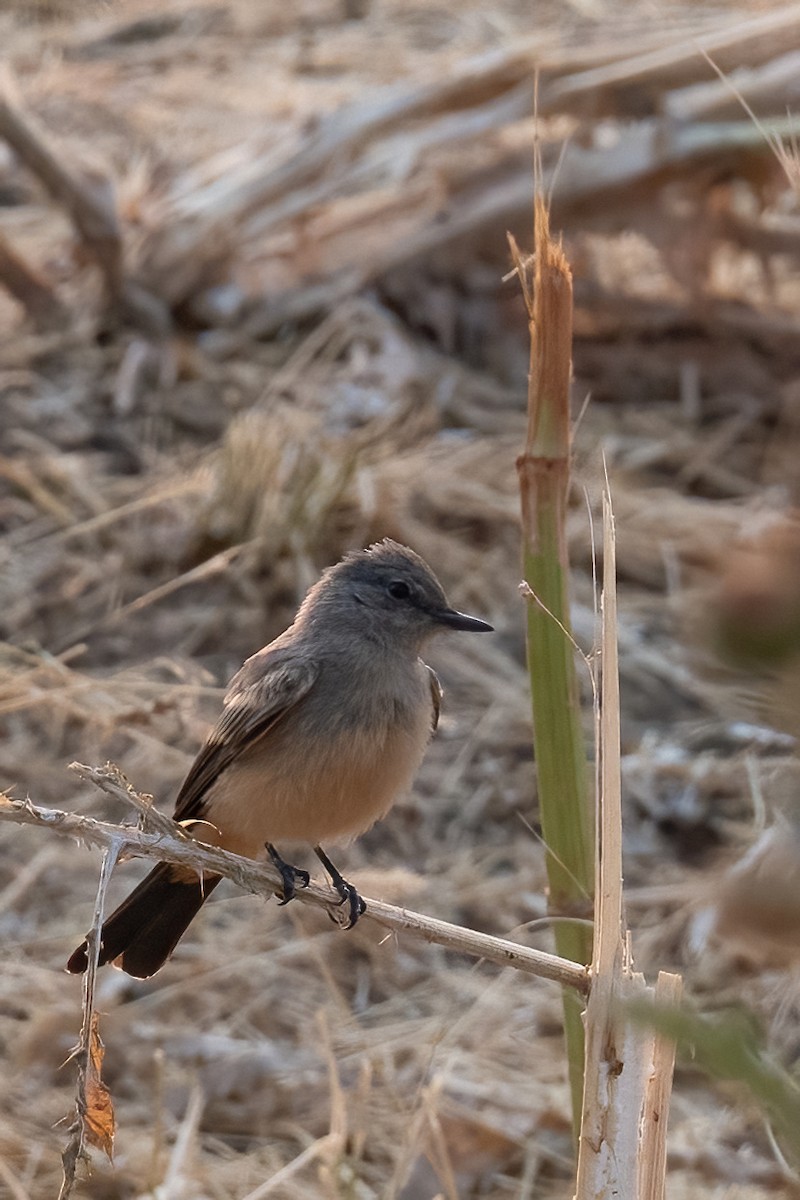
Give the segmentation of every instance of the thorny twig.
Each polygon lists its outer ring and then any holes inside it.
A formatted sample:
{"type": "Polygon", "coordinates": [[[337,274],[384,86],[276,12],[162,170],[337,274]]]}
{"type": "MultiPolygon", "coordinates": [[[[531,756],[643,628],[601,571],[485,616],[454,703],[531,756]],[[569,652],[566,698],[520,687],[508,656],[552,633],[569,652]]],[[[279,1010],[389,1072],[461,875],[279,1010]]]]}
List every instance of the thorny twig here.
{"type": "Polygon", "coordinates": [[[87,935],[87,969],[83,978],[82,1022],[79,1040],[70,1057],[76,1061],[78,1070],[76,1091],[75,1118],[70,1127],[68,1142],[62,1153],[63,1178],[58,1200],[68,1200],[74,1186],[77,1164],[85,1155],[86,1141],[104,1148],[110,1157],[113,1142],[114,1120],[110,1097],[101,1080],[102,1044],[99,1039],[94,999],[106,895],[111,876],[124,846],[122,839],[111,837],[103,856],[91,929],[87,935]]]}
{"type": "MultiPolygon", "coordinates": [[[[139,856],[191,866],[199,873],[221,874],[249,892],[269,898],[283,886],[277,871],[268,863],[260,863],[193,840],[176,824],[153,807],[151,798],[140,795],[113,764],[97,767],[74,763],[71,769],[109,795],[139,809],[148,828],[112,824],[74,813],[35,806],[29,802],[0,796],[0,817],[20,823],[52,828],[56,832],[105,849],[114,843],[119,846],[118,858],[139,856]]],[[[376,900],[368,899],[365,916],[396,933],[404,932],[459,952],[575,988],[580,993],[588,992],[591,977],[585,967],[542,951],[532,949],[504,939],[439,920],[376,900]]],[[[297,900],[338,914],[338,896],[327,887],[314,884],[297,892],[297,900]]]]}

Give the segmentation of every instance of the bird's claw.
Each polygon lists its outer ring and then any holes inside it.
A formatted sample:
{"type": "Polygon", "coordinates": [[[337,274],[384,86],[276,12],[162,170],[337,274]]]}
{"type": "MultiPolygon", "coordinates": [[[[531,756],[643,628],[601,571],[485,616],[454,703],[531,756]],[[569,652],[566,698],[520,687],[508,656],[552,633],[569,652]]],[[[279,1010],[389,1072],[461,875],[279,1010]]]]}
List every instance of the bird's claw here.
{"type": "Polygon", "coordinates": [[[314,850],[329,876],[333,887],[338,894],[340,898],[336,907],[340,908],[346,905],[348,910],[346,923],[340,920],[338,916],[329,910],[329,917],[336,923],[341,925],[345,929],[351,929],[366,910],[366,904],[354,886],[346,881],[321,847],[317,845],[314,850]]]}
{"type": "Polygon", "coordinates": [[[338,916],[329,910],[328,914],[331,920],[346,930],[352,929],[360,917],[366,910],[366,904],[354,886],[342,878],[339,883],[334,881],[333,885],[340,898],[334,907],[338,909],[346,905],[348,906],[347,922],[342,921],[338,916]]]}
{"type": "Polygon", "coordinates": [[[305,888],[309,886],[310,880],[310,873],[284,861],[273,845],[267,843],[266,847],[270,860],[280,874],[283,887],[282,893],[275,893],[280,897],[278,901],[279,907],[287,904],[294,898],[297,886],[305,888]]]}
{"type": "Polygon", "coordinates": [[[297,884],[303,888],[308,887],[310,882],[310,874],[305,870],[294,868],[292,873],[289,877],[283,876],[283,892],[278,901],[278,906],[283,906],[289,903],[295,896],[297,884]]]}

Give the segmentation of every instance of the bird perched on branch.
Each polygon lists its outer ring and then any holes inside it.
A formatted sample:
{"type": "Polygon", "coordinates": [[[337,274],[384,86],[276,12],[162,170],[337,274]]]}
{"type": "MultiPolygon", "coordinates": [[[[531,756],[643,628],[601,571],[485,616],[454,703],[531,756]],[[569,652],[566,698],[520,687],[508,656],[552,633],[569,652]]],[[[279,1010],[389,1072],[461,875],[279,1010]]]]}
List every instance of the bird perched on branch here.
{"type": "MultiPolygon", "coordinates": [[[[311,843],[346,908],[347,928],[355,924],[365,907],[356,889],[342,877],[322,848],[322,842],[347,840],[367,830],[411,784],[439,715],[441,690],[435,673],[419,657],[430,637],[443,630],[492,631],[488,623],[451,609],[437,579],[423,560],[408,548],[387,539],[363,551],[349,553],[309,590],[290,628],[250,658],[232,680],[219,719],[194,762],[178,794],[174,816],[196,839],[254,859],[265,851],[282,876],[282,903],[310,881],[308,873],[283,860],[275,846],[282,841],[311,843]]],[[[100,965],[112,961],[134,977],[146,978],[158,971],[221,877],[197,874],[189,867],[160,863],[105,922],[101,930],[100,965]]],[[[87,941],[71,955],[66,969],[77,974],[87,969],[87,941]]]]}

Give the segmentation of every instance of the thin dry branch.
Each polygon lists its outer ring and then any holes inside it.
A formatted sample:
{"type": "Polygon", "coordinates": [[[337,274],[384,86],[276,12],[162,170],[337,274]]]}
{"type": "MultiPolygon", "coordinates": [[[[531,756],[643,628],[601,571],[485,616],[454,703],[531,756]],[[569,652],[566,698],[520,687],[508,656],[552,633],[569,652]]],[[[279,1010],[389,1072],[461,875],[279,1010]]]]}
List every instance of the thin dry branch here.
{"type": "MultiPolygon", "coordinates": [[[[271,865],[262,864],[192,840],[181,828],[153,807],[152,798],[139,794],[115,766],[95,767],[74,763],[71,769],[112,797],[136,808],[143,816],[146,829],[112,824],[74,813],[39,807],[26,800],[14,800],[0,793],[0,819],[37,826],[103,849],[118,844],[120,857],[140,856],[190,866],[199,873],[221,874],[253,894],[270,897],[281,887],[281,878],[271,865]]],[[[577,963],[500,938],[472,930],[368,898],[365,916],[395,933],[404,932],[455,951],[566,985],[586,994],[590,984],[589,970],[577,963]]],[[[297,893],[298,900],[339,915],[339,903],[328,888],[313,884],[297,893]]]]}
{"type": "Polygon", "coordinates": [[[555,82],[544,98],[547,106],[564,105],[582,95],[591,93],[596,104],[596,94],[604,89],[645,85],[663,90],[706,76],[702,54],[711,54],[724,70],[732,70],[740,65],[745,51],[751,66],[757,60],[763,61],[777,54],[795,39],[800,23],[800,4],[794,3],[771,12],[764,13],[733,23],[727,17],[706,33],[691,37],[682,37],[676,42],[569,75],[555,82]]]}
{"type": "MultiPolygon", "coordinates": [[[[411,223],[408,210],[398,204],[393,188],[377,192],[368,219],[364,219],[357,260],[335,265],[338,229],[337,200],[327,206],[324,224],[314,234],[321,265],[319,281],[300,280],[262,300],[255,301],[240,330],[226,333],[223,344],[229,354],[249,339],[268,337],[284,325],[305,321],[328,311],[397,268],[425,260],[457,242],[530,220],[530,169],[528,158],[515,152],[500,158],[490,170],[484,166],[437,179],[437,187],[447,184],[447,205],[435,204],[430,187],[427,201],[418,194],[411,223]]],[[[552,197],[553,212],[561,219],[591,220],[593,228],[617,232],[667,183],[694,171],[728,163],[732,155],[747,154],[767,159],[774,151],[751,121],[690,124],[666,130],[660,117],[632,123],[614,145],[582,145],[575,139],[562,152],[561,143],[546,146],[540,189],[552,197]]],[[[773,136],[791,140],[798,135],[800,123],[794,116],[768,122],[773,136]]],[[[294,213],[313,219],[312,209],[294,213]]]]}
{"type": "Polygon", "coordinates": [[[70,1127],[67,1145],[62,1153],[63,1177],[58,1200],[68,1200],[74,1187],[78,1162],[85,1157],[87,1143],[103,1148],[111,1159],[114,1133],[114,1114],[110,1096],[101,1078],[103,1051],[94,999],[106,895],[112,873],[122,851],[123,841],[118,838],[110,841],[105,850],[99,880],[91,930],[87,937],[87,951],[88,967],[83,980],[82,1024],[78,1044],[71,1053],[78,1066],[74,1120],[70,1127]]]}
{"type": "Polygon", "coordinates": [[[81,174],[65,164],[39,125],[25,109],[15,91],[10,76],[5,72],[0,78],[0,137],[7,141],[19,158],[39,179],[51,197],[65,209],[81,241],[96,262],[102,273],[109,299],[125,317],[150,332],[160,334],[167,332],[171,320],[162,302],[125,276],[123,242],[111,182],[98,172],[81,174]]]}
{"type": "Polygon", "coordinates": [[[402,123],[456,110],[470,109],[532,79],[531,47],[521,50],[494,52],[466,63],[443,79],[419,85],[390,85],[323,118],[314,132],[304,131],[301,141],[282,156],[271,151],[255,161],[248,160],[240,171],[228,171],[224,180],[217,180],[174,203],[174,213],[154,238],[151,250],[151,270],[154,278],[163,279],[165,287],[176,288],[175,269],[186,266],[221,229],[233,229],[255,214],[283,201],[291,193],[308,188],[332,163],[346,164],[338,169],[339,182],[352,171],[348,161],[364,151],[371,141],[402,123]]]}
{"type": "MultiPolygon", "coordinates": [[[[226,151],[223,167],[206,184],[185,187],[166,202],[158,231],[154,234],[148,255],[151,271],[172,296],[185,289],[191,265],[223,231],[244,228],[255,214],[258,220],[246,233],[262,234],[279,213],[289,220],[305,208],[315,208],[326,195],[363,185],[365,172],[379,185],[382,177],[397,178],[398,162],[412,162],[423,148],[444,140],[451,146],[471,133],[479,135],[532,111],[534,79],[576,74],[585,69],[611,69],[623,54],[625,62],[663,47],[663,34],[637,31],[632,39],[576,47],[540,31],[534,37],[516,39],[511,47],[488,51],[458,64],[439,78],[391,84],[374,90],[322,118],[313,133],[304,128],[298,141],[253,158],[248,152],[238,166],[232,167],[226,151]],[[400,129],[402,153],[391,142],[400,129]]],[[[673,29],[683,39],[703,36],[714,39],[718,24],[694,19],[673,29]]]]}
{"type": "Polygon", "coordinates": [[[751,65],[735,68],[724,76],[710,81],[705,80],[668,93],[663,100],[663,110],[676,120],[691,121],[734,119],[740,114],[743,104],[762,113],[779,113],[790,107],[790,101],[796,97],[797,81],[800,74],[800,51],[793,49],[756,67],[751,65]]]}
{"type": "Polygon", "coordinates": [[[43,132],[15,95],[10,80],[6,75],[0,89],[0,136],[6,140],[21,160],[40,180],[52,198],[65,208],[83,242],[102,267],[112,292],[118,292],[121,278],[122,258],[121,235],[116,213],[107,182],[98,178],[93,185],[68,169],[56,153],[43,132]]]}

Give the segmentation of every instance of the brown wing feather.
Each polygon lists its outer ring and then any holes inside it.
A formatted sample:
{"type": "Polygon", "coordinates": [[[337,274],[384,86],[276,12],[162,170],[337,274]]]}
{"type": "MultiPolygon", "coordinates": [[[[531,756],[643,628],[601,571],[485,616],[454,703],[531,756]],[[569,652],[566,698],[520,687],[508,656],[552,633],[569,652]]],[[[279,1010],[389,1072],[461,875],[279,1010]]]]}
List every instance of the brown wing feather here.
{"type": "Polygon", "coordinates": [[[224,702],[223,713],[191,767],[177,797],[174,818],[178,821],[203,819],[202,802],[206,791],[218,777],[238,756],[272,728],[308,693],[318,674],[318,666],[306,658],[290,657],[280,652],[267,650],[259,652],[247,661],[232,681],[224,702]]]}

